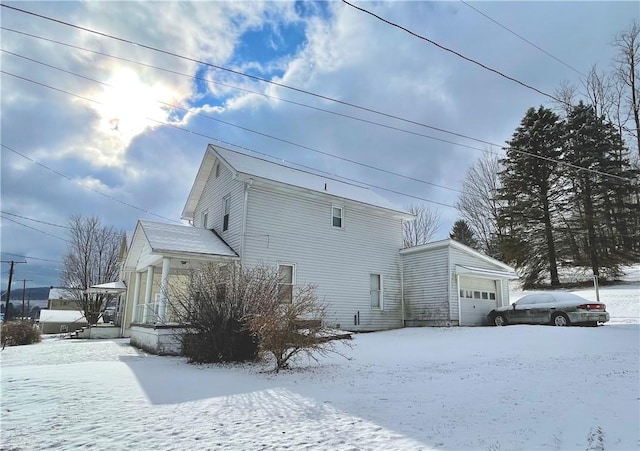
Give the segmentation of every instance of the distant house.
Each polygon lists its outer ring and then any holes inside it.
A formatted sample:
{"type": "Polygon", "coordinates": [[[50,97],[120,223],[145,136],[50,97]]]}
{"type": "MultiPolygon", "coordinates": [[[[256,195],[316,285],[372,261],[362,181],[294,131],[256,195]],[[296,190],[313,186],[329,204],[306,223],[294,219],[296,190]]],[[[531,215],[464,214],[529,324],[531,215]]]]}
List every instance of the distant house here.
{"type": "Polygon", "coordinates": [[[209,144],[182,213],[182,218],[192,225],[176,225],[139,220],[123,260],[122,277],[128,287],[123,315],[123,334],[131,337],[132,344],[160,353],[175,353],[168,329],[172,324],[171,311],[166,289],[170,280],[203,262],[238,263],[245,265],[270,264],[277,268],[283,279],[292,286],[311,283],[317,286],[317,294],[327,305],[328,321],[336,327],[352,331],[372,331],[397,328],[407,325],[480,324],[466,308],[476,313],[490,306],[508,304],[507,280],[517,277],[510,267],[452,241],[403,250],[403,222],[416,219],[413,215],[362,186],[218,147],[209,144]],[[472,302],[476,291],[480,292],[478,302],[472,302]],[[467,299],[467,288],[472,296],[467,299]]]}
{"type": "Polygon", "coordinates": [[[48,302],[47,308],[50,310],[79,310],[78,304],[74,300],[69,288],[51,287],[49,291],[48,302]]]}
{"type": "Polygon", "coordinates": [[[54,310],[44,309],[40,311],[40,318],[38,323],[41,333],[46,334],[69,333],[88,325],[88,323],[83,313],[76,310],[54,310]]]}

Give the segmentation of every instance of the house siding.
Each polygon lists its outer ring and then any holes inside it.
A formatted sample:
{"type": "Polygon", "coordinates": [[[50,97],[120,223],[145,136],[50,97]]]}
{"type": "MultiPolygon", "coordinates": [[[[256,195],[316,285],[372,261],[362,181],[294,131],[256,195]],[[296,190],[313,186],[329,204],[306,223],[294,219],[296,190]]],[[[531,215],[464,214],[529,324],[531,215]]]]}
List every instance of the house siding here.
{"type": "Polygon", "coordinates": [[[402,244],[402,221],[378,211],[348,202],[342,202],[329,196],[317,195],[271,187],[254,186],[249,190],[245,241],[242,262],[249,265],[264,264],[295,264],[296,276],[295,285],[316,284],[319,299],[327,306],[327,321],[346,330],[358,331],[387,329],[401,327],[400,258],[398,251],[402,244]],[[372,309],[370,305],[370,274],[381,274],[383,282],[383,309],[372,309]],[[333,228],[331,224],[331,205],[344,206],[343,228],[333,228]]]}
{"type": "Polygon", "coordinates": [[[193,224],[197,227],[203,227],[202,220],[202,213],[208,211],[207,228],[212,229],[235,251],[239,253],[242,240],[242,227],[244,196],[244,183],[233,178],[233,174],[228,168],[221,164],[219,177],[215,177],[215,169],[211,171],[203,192],[194,211],[193,224]],[[228,230],[223,232],[223,200],[227,195],[230,200],[230,210],[228,230]]]}
{"type": "Polygon", "coordinates": [[[451,323],[448,287],[448,247],[442,247],[428,251],[412,253],[403,255],[403,269],[405,312],[405,326],[437,326],[451,323]]]}

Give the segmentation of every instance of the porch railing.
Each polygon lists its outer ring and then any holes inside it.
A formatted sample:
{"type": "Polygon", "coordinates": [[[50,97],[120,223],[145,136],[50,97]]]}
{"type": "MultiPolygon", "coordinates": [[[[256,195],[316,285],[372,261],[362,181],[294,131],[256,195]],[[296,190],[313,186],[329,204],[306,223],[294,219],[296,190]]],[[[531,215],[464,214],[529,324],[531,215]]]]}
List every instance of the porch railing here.
{"type": "Polygon", "coordinates": [[[145,304],[140,304],[136,306],[134,314],[134,323],[141,324],[155,324],[162,321],[159,314],[160,306],[160,302],[155,302],[151,303],[145,304]]]}

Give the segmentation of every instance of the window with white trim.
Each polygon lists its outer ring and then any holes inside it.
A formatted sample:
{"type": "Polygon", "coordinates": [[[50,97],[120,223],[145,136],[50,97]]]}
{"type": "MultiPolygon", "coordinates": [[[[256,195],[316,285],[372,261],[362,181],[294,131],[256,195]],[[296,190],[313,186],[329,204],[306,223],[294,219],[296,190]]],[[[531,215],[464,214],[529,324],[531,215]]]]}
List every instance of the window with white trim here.
{"type": "Polygon", "coordinates": [[[344,208],[340,206],[332,206],[332,227],[339,228],[343,228],[344,224],[344,208]]]}
{"type": "Polygon", "coordinates": [[[201,215],[201,222],[202,228],[204,228],[206,229],[208,225],[208,211],[204,211],[201,215]]]}
{"type": "Polygon", "coordinates": [[[290,264],[278,264],[278,299],[280,303],[286,303],[291,304],[293,300],[293,287],[295,283],[295,266],[290,264]]]}
{"type": "Polygon", "coordinates": [[[370,274],[370,293],[371,309],[382,309],[383,302],[382,278],[381,274],[370,274]]]}
{"type": "Polygon", "coordinates": [[[218,178],[220,174],[220,163],[218,162],[216,162],[215,167],[215,178],[218,178]]]}
{"type": "Polygon", "coordinates": [[[223,209],[223,225],[222,230],[223,232],[228,230],[229,225],[230,205],[230,196],[228,195],[223,198],[222,211],[223,209]]]}

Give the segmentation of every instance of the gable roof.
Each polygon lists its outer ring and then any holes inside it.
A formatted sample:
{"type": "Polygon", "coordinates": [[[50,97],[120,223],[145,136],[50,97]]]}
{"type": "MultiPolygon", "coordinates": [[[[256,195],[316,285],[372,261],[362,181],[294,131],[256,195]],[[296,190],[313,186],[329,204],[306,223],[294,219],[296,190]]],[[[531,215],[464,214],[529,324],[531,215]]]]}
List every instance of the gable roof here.
{"type": "Polygon", "coordinates": [[[389,201],[368,188],[355,184],[309,171],[297,169],[275,162],[209,144],[206,152],[182,213],[182,219],[193,219],[196,206],[204,190],[207,181],[217,159],[231,171],[234,177],[240,180],[248,180],[252,178],[258,178],[295,188],[307,190],[366,205],[386,210],[394,213],[405,219],[414,219],[415,216],[403,209],[397,207],[389,201]]]}
{"type": "Polygon", "coordinates": [[[486,255],[452,239],[445,239],[443,240],[436,241],[422,245],[401,249],[399,254],[403,255],[426,251],[443,247],[449,247],[454,248],[493,265],[511,274],[516,275],[515,269],[505,263],[486,255]]]}

